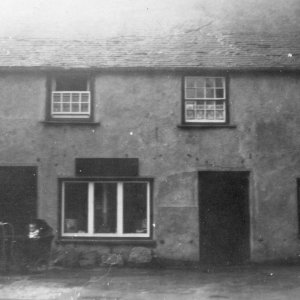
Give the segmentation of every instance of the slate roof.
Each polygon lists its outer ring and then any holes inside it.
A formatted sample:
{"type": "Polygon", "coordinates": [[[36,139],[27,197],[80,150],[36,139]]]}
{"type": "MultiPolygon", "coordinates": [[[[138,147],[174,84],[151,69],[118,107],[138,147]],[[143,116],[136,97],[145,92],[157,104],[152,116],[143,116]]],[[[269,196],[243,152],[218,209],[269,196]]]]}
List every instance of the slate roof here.
{"type": "Polygon", "coordinates": [[[278,34],[265,32],[259,33],[213,33],[200,31],[195,29],[180,33],[166,36],[161,35],[145,36],[123,36],[97,40],[91,40],[85,41],[79,40],[41,39],[22,39],[4,38],[0,39],[0,69],[15,68],[39,68],[43,69],[54,68],[91,68],[95,69],[108,68],[144,68],[165,69],[188,68],[226,69],[277,69],[300,70],[300,36],[299,32],[282,33],[278,34]]]}

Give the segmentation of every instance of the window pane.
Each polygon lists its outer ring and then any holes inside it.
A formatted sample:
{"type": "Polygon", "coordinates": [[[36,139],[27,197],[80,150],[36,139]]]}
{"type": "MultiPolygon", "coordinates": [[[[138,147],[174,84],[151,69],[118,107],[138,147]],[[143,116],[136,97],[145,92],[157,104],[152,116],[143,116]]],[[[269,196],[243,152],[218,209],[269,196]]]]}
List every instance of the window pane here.
{"type": "Polygon", "coordinates": [[[61,94],[53,94],[53,102],[60,102],[61,101],[60,98],[61,94]]]}
{"type": "Polygon", "coordinates": [[[215,79],[216,87],[223,87],[224,86],[223,83],[224,83],[223,78],[217,78],[215,79]]]}
{"type": "Polygon", "coordinates": [[[124,221],[123,227],[124,229],[124,233],[147,233],[147,183],[124,183],[123,189],[124,199],[123,205],[124,209],[123,213],[124,221]]]}
{"type": "Polygon", "coordinates": [[[204,101],[198,101],[196,107],[196,109],[200,110],[204,110],[205,108],[205,106],[204,101]]]}
{"type": "Polygon", "coordinates": [[[206,91],[206,98],[215,98],[214,93],[214,89],[211,89],[207,88],[206,91]]]}
{"type": "Polygon", "coordinates": [[[186,104],[186,109],[193,110],[194,108],[194,103],[196,102],[192,101],[187,101],[186,104]]]}
{"type": "Polygon", "coordinates": [[[72,106],[72,112],[79,112],[79,103],[73,103],[72,106]]]}
{"type": "Polygon", "coordinates": [[[205,78],[201,77],[197,77],[193,80],[195,80],[195,86],[198,87],[205,87],[205,78]]]}
{"type": "Polygon", "coordinates": [[[195,98],[196,96],[196,89],[192,89],[188,88],[190,89],[186,89],[186,98],[195,98]]]}
{"type": "Polygon", "coordinates": [[[72,102],[79,102],[79,94],[77,93],[72,93],[72,102]]]}
{"type": "Polygon", "coordinates": [[[224,98],[224,90],[222,89],[216,89],[216,98],[224,98]]]}
{"type": "Polygon", "coordinates": [[[83,233],[87,232],[87,227],[88,205],[88,183],[70,182],[65,182],[65,194],[64,205],[65,209],[64,214],[65,218],[64,222],[65,228],[65,233],[83,233]]]}
{"type": "Polygon", "coordinates": [[[215,109],[215,101],[207,101],[206,104],[206,109],[210,110],[215,109]]]}
{"type": "Polygon", "coordinates": [[[186,86],[187,88],[191,88],[195,87],[195,83],[194,78],[190,77],[186,77],[186,86]]]}
{"type": "Polygon", "coordinates": [[[205,111],[203,110],[199,110],[197,111],[196,112],[196,119],[201,120],[205,119],[205,111]]]}
{"type": "Polygon", "coordinates": [[[64,92],[62,101],[68,103],[71,101],[71,94],[67,93],[65,93],[64,92]]]}
{"type": "MultiPolygon", "coordinates": [[[[225,108],[224,103],[220,104],[216,104],[216,109],[219,110],[224,110],[225,108]]],[[[218,102],[217,101],[217,103],[218,103],[218,102]]]]}
{"type": "Polygon", "coordinates": [[[81,106],[81,112],[88,112],[89,110],[89,104],[87,103],[82,103],[81,106]]]}
{"type": "Polygon", "coordinates": [[[61,103],[54,103],[53,106],[53,112],[60,112],[61,111],[60,104],[61,103]]]}
{"type": "Polygon", "coordinates": [[[225,120],[225,115],[224,111],[216,111],[216,120],[225,120]]]}
{"type": "Polygon", "coordinates": [[[195,117],[195,115],[194,110],[186,110],[186,119],[189,120],[196,118],[195,117]]]}
{"type": "Polygon", "coordinates": [[[211,88],[215,87],[215,79],[213,78],[206,78],[206,86],[207,88],[211,88]]]}
{"type": "Polygon", "coordinates": [[[214,111],[209,110],[208,109],[206,113],[207,115],[207,119],[210,120],[214,120],[214,111]]]}
{"type": "Polygon", "coordinates": [[[83,94],[81,94],[81,102],[89,102],[89,94],[85,93],[83,94]]]}
{"type": "Polygon", "coordinates": [[[95,183],[94,197],[94,233],[116,233],[116,227],[117,205],[117,183],[95,183]]]}
{"type": "Polygon", "coordinates": [[[197,88],[196,93],[196,97],[199,98],[204,98],[204,88],[197,88]]]}
{"type": "Polygon", "coordinates": [[[63,104],[62,108],[63,112],[70,112],[70,104],[68,103],[63,103],[63,104]]]}
{"type": "Polygon", "coordinates": [[[81,76],[73,74],[70,74],[66,75],[58,76],[56,79],[56,90],[59,91],[86,91],[87,89],[87,77],[85,76],[81,76]]]}

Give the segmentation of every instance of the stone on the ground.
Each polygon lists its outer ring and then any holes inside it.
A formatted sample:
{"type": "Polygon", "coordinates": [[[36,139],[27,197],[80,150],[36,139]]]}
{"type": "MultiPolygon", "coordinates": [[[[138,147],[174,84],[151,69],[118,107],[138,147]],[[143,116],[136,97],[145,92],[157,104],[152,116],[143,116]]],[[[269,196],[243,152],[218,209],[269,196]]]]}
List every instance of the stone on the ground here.
{"type": "Polygon", "coordinates": [[[77,267],[79,264],[80,252],[76,250],[73,248],[68,248],[64,249],[58,249],[55,254],[53,258],[53,262],[51,262],[55,265],[59,265],[65,267],[77,267]]]}
{"type": "Polygon", "coordinates": [[[146,264],[151,262],[152,258],[152,256],[151,249],[150,249],[143,247],[135,247],[131,250],[128,261],[129,263],[138,264],[146,264]]]}
{"type": "Polygon", "coordinates": [[[122,256],[123,255],[114,253],[115,254],[103,254],[101,257],[101,265],[108,266],[122,266],[124,265],[124,261],[122,256]]]}

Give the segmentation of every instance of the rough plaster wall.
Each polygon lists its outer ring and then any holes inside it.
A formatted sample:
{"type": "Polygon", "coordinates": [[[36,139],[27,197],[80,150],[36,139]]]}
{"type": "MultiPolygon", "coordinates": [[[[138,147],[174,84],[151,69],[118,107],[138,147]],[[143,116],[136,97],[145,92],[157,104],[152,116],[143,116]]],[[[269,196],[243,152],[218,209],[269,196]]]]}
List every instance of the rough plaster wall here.
{"type": "Polygon", "coordinates": [[[197,174],[199,170],[227,168],[242,168],[242,159],[238,154],[238,136],[234,130],[200,130],[184,131],[177,128],[181,115],[181,77],[168,75],[150,75],[137,74],[124,77],[120,75],[100,76],[96,82],[96,93],[99,104],[98,109],[101,125],[100,132],[108,138],[104,138],[98,153],[103,156],[128,157],[140,157],[141,175],[155,177],[154,190],[154,233],[157,240],[157,256],[168,258],[190,260],[199,260],[199,245],[197,179],[197,174]]]}
{"type": "Polygon", "coordinates": [[[198,170],[251,170],[250,189],[251,236],[252,260],[259,260],[297,255],[299,244],[297,238],[296,192],[296,177],[300,177],[299,172],[299,120],[297,112],[300,108],[299,94],[300,90],[299,78],[285,75],[279,76],[264,75],[254,76],[243,74],[231,76],[230,85],[231,121],[237,125],[237,129],[184,130],[177,128],[181,117],[181,77],[167,74],[99,74],[95,83],[95,120],[101,122],[101,126],[50,126],[39,122],[44,120],[46,91],[45,86],[45,76],[26,73],[22,74],[0,75],[0,124],[2,133],[0,137],[0,163],[7,165],[25,164],[38,166],[39,176],[38,180],[39,216],[45,219],[56,229],[58,212],[57,177],[74,176],[74,158],[79,157],[138,157],[140,162],[140,176],[154,176],[154,236],[157,241],[156,254],[161,257],[173,259],[198,260],[199,256],[198,203],[198,170]]]}
{"type": "Polygon", "coordinates": [[[240,137],[240,152],[245,160],[245,164],[252,172],[253,187],[251,203],[252,241],[252,260],[260,260],[282,258],[299,255],[299,243],[297,235],[297,209],[296,178],[300,176],[299,168],[300,164],[299,152],[300,146],[300,126],[299,112],[300,108],[300,78],[296,75],[274,75],[248,76],[234,76],[231,81],[231,97],[240,113],[236,114],[237,122],[242,133],[240,137]]]}

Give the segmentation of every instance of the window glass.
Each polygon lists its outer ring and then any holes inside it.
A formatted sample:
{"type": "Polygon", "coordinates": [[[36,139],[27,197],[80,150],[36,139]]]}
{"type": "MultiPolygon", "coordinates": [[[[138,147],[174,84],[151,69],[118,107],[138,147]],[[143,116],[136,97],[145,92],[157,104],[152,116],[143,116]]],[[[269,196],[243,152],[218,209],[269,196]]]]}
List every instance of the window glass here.
{"type": "Polygon", "coordinates": [[[223,78],[216,78],[215,81],[216,82],[215,85],[217,87],[224,87],[224,82],[223,78]]]}
{"type": "Polygon", "coordinates": [[[147,183],[124,183],[123,193],[124,197],[124,223],[123,225],[124,229],[124,233],[147,233],[147,183]]]}
{"type": "Polygon", "coordinates": [[[64,213],[65,219],[65,233],[86,233],[87,231],[88,204],[88,183],[81,183],[75,182],[77,183],[65,182],[65,200],[64,205],[65,209],[64,213]]]}
{"type": "Polygon", "coordinates": [[[85,119],[90,119],[92,111],[92,97],[90,89],[90,79],[87,75],[77,74],[64,74],[62,75],[58,75],[52,80],[51,85],[50,108],[50,113],[49,118],[64,120],[65,119],[72,119],[76,120],[85,119]]]}
{"type": "Polygon", "coordinates": [[[224,90],[222,89],[216,89],[216,98],[224,98],[224,90]]]}
{"type": "Polygon", "coordinates": [[[58,76],[56,79],[56,91],[86,91],[87,89],[87,78],[84,76],[82,76],[70,74],[71,75],[58,76]]]}
{"type": "Polygon", "coordinates": [[[215,98],[214,95],[214,89],[210,88],[207,88],[206,91],[206,98],[215,98]]]}
{"type": "Polygon", "coordinates": [[[150,233],[148,216],[150,202],[148,190],[149,182],[132,182],[128,181],[124,182],[117,181],[113,182],[109,181],[71,182],[65,181],[64,184],[62,203],[63,210],[63,229],[62,233],[69,237],[73,234],[77,236],[120,237],[124,236],[128,237],[132,236],[145,237],[149,237],[150,233]]]}
{"type": "Polygon", "coordinates": [[[206,78],[206,88],[211,88],[215,86],[215,79],[213,78],[206,78]]]}
{"type": "Polygon", "coordinates": [[[185,77],[184,108],[184,121],[191,123],[213,123],[215,122],[224,123],[226,120],[225,77],[214,77],[192,76],[189,77],[185,77]]]}
{"type": "Polygon", "coordinates": [[[204,98],[204,90],[205,92],[204,88],[198,88],[196,91],[196,98],[204,98]]]}
{"type": "Polygon", "coordinates": [[[189,98],[195,98],[196,96],[196,89],[192,88],[188,88],[187,90],[186,88],[186,97],[189,98]]]}
{"type": "Polygon", "coordinates": [[[117,183],[95,183],[94,194],[94,233],[116,233],[117,219],[117,183]]]}

